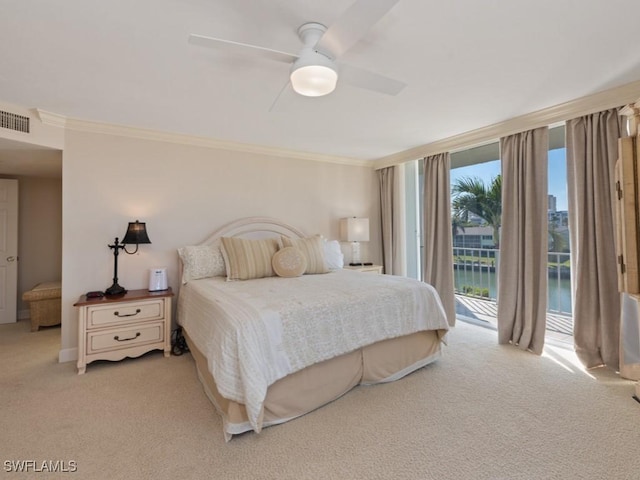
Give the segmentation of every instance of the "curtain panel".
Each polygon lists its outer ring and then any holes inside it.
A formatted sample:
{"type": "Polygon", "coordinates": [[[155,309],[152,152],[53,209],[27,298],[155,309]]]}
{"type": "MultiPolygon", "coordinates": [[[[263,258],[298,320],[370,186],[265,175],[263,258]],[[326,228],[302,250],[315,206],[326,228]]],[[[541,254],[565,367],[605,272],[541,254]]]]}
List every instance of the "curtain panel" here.
{"type": "Polygon", "coordinates": [[[385,274],[406,275],[405,237],[404,233],[405,223],[405,213],[403,196],[404,192],[403,183],[404,176],[403,165],[384,168],[377,171],[380,194],[382,242],[383,264],[385,274]]]}
{"type": "Polygon", "coordinates": [[[617,278],[615,246],[615,204],[614,195],[615,163],[618,157],[618,140],[624,133],[624,123],[616,108],[569,120],[566,124],[568,199],[571,254],[572,288],[575,350],[582,363],[588,368],[605,365],[613,369],[619,369],[619,354],[621,298],[617,288],[617,278]]]}
{"type": "Polygon", "coordinates": [[[498,310],[497,315],[499,344],[512,344],[539,355],[543,351],[546,323],[547,298],[548,204],[548,128],[544,127],[500,138],[500,151],[502,167],[502,208],[498,286],[498,310]]]}
{"type": "Polygon", "coordinates": [[[443,153],[423,158],[424,174],[423,241],[423,280],[433,286],[437,291],[441,299],[450,326],[455,326],[455,307],[451,210],[450,179],[450,153],[443,153]]]}

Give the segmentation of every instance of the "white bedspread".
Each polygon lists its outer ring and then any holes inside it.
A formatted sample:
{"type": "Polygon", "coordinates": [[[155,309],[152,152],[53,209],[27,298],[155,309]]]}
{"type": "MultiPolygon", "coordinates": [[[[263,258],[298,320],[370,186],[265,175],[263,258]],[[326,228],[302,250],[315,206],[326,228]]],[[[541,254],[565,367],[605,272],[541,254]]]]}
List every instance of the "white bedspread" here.
{"type": "Polygon", "coordinates": [[[268,387],[279,379],[308,366],[382,340],[425,330],[438,330],[442,338],[448,329],[446,317],[438,295],[430,285],[403,277],[369,274],[345,270],[328,273],[291,278],[274,277],[244,281],[227,282],[223,276],[192,281],[181,287],[178,305],[178,320],[200,351],[206,355],[209,367],[221,396],[245,404],[251,425],[257,433],[261,430],[262,406],[268,387]]]}

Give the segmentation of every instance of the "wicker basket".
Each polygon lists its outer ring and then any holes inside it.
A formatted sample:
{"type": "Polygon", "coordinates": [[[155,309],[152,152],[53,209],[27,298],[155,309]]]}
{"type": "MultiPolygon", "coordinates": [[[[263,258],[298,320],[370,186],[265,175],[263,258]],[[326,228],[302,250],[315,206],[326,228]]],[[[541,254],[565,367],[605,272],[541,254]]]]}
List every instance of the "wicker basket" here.
{"type": "Polygon", "coordinates": [[[45,282],[37,285],[31,290],[24,293],[22,297],[23,301],[29,302],[30,306],[31,331],[33,332],[38,330],[40,326],[49,326],[61,324],[61,282],[45,282]]]}

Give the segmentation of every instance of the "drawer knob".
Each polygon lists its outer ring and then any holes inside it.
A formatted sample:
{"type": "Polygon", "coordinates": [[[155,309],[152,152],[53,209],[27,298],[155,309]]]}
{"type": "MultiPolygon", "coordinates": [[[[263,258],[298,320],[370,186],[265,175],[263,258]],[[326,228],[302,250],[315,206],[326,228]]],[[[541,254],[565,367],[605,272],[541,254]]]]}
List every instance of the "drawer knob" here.
{"type": "Polygon", "coordinates": [[[118,335],[114,336],[114,340],[118,341],[119,342],[123,342],[133,340],[141,335],[141,333],[140,332],[136,332],[135,336],[121,339],[118,335]]]}
{"type": "Polygon", "coordinates": [[[120,315],[118,311],[116,311],[115,310],[114,315],[121,318],[126,317],[134,316],[141,312],[141,309],[137,308],[139,309],[136,309],[135,313],[128,314],[124,314],[120,315]]]}

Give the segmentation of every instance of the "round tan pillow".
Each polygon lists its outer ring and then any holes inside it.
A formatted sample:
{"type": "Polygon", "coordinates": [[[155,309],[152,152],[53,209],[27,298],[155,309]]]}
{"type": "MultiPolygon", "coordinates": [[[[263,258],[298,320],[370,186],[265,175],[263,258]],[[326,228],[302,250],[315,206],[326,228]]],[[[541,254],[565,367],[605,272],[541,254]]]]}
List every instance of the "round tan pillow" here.
{"type": "Polygon", "coordinates": [[[272,268],[277,275],[281,277],[295,277],[303,275],[306,269],[307,263],[305,255],[298,249],[294,247],[284,247],[274,254],[272,258],[272,268]]]}

